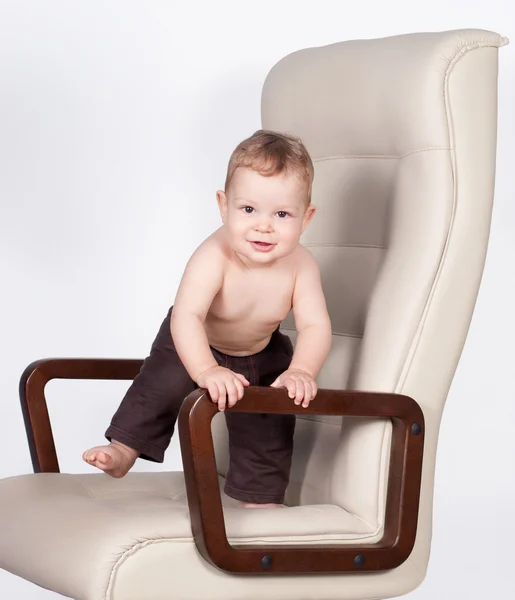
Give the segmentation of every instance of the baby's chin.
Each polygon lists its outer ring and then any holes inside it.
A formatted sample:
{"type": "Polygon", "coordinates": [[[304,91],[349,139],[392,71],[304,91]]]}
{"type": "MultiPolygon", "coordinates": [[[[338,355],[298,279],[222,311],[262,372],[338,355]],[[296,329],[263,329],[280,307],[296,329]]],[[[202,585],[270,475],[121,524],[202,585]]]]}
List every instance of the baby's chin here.
{"type": "Polygon", "coordinates": [[[275,248],[273,251],[266,253],[262,253],[255,251],[250,251],[247,249],[243,250],[240,248],[234,248],[235,252],[238,257],[248,266],[260,266],[271,265],[276,262],[280,258],[282,258],[282,255],[278,255],[275,248]]]}
{"type": "Polygon", "coordinates": [[[263,266],[269,265],[271,266],[287,256],[291,253],[282,252],[277,249],[273,249],[275,250],[267,253],[250,252],[245,254],[247,260],[250,263],[263,266]]]}

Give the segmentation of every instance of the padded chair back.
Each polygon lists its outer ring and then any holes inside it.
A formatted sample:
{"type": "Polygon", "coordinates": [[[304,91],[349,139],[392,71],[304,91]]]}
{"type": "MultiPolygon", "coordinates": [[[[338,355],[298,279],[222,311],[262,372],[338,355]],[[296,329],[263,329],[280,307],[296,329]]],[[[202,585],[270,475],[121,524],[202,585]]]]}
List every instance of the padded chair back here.
{"type": "MultiPolygon", "coordinates": [[[[263,87],[262,127],[294,134],[303,139],[316,165],[312,201],[318,209],[302,240],[319,262],[333,329],[333,349],[318,379],[319,387],[394,392],[410,395],[421,405],[427,422],[418,537],[412,559],[425,569],[429,549],[435,456],[440,418],[472,316],[486,254],[493,195],[496,141],[498,47],[507,42],[497,34],[476,29],[446,32],[403,35],[384,39],[351,41],[297,51],[281,60],[270,72],[263,87]]],[[[288,504],[338,504],[380,531],[383,525],[391,427],[383,419],[297,418],[294,461],[287,500],[288,504]]],[[[215,419],[219,470],[225,475],[227,449],[220,419],[215,419]]],[[[284,324],[284,331],[296,338],[291,315],[284,324]]]]}

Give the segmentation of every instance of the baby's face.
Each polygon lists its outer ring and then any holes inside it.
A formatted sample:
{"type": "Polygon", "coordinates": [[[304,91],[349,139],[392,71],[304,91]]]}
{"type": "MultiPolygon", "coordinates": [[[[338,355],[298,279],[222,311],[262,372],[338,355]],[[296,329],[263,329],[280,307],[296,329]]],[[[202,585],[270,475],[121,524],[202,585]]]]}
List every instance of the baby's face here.
{"type": "Polygon", "coordinates": [[[236,170],[226,194],[218,191],[217,196],[223,221],[227,231],[229,242],[234,250],[246,263],[266,265],[291,253],[299,243],[299,239],[314,213],[315,207],[307,204],[307,195],[306,182],[295,174],[287,173],[266,177],[253,170],[241,167],[236,170]]]}

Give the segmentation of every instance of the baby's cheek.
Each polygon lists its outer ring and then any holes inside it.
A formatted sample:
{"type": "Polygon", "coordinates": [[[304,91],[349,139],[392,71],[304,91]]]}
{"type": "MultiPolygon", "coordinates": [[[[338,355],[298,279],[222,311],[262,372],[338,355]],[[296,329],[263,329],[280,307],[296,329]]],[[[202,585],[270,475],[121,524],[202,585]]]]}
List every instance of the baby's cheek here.
{"type": "Polygon", "coordinates": [[[300,230],[297,230],[297,228],[289,228],[288,230],[284,232],[284,234],[283,239],[290,245],[296,245],[299,239],[300,235],[300,230]]]}
{"type": "Polygon", "coordinates": [[[250,227],[245,223],[239,222],[235,224],[234,230],[235,234],[239,236],[243,235],[250,227]]]}

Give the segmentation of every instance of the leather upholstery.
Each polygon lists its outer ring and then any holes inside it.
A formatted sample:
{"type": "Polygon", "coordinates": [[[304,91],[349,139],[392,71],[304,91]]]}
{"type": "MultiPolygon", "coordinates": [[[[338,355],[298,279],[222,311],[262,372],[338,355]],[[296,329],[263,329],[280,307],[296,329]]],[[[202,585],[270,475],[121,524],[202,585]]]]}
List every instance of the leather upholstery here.
{"type": "MultiPolygon", "coordinates": [[[[118,481],[103,475],[28,475],[0,480],[0,567],[77,600],[254,599],[261,596],[276,600],[356,600],[397,596],[412,590],[424,579],[430,551],[433,482],[438,431],[443,407],[464,343],[480,283],[488,240],[494,183],[497,105],[497,49],[507,41],[494,33],[477,29],[345,42],[298,51],[284,58],[270,71],[263,88],[262,115],[263,127],[294,133],[303,139],[316,164],[312,199],[319,211],[302,240],[319,261],[333,326],[333,350],[318,380],[319,387],[397,392],[414,397],[425,412],[426,439],[417,543],[409,559],[397,569],[374,574],[317,576],[233,577],[203,562],[192,541],[181,473],[132,473],[118,481]]],[[[287,504],[302,505],[276,511],[243,510],[224,497],[226,523],[230,539],[245,543],[376,541],[382,536],[391,427],[384,421],[358,418],[298,418],[295,453],[287,504]]],[[[227,437],[223,419],[216,418],[213,426],[221,479],[227,472],[227,437]]],[[[286,319],[283,329],[295,339],[292,319],[286,319]]]]}

